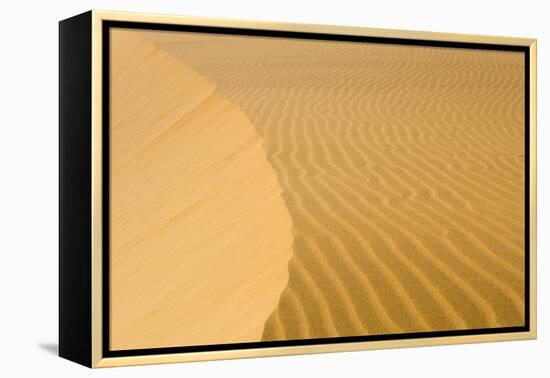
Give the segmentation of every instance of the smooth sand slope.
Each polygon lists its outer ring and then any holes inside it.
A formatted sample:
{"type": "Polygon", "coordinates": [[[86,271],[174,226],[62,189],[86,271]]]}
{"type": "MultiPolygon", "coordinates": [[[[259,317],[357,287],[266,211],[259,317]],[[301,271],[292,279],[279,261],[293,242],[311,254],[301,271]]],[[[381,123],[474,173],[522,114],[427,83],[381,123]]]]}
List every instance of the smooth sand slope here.
{"type": "Polygon", "coordinates": [[[293,223],[294,241],[288,284],[264,329],[263,340],[308,338],[421,331],[516,326],[524,323],[524,161],[523,54],[511,52],[280,39],[179,33],[147,32],[145,37],[216,84],[216,91],[240,106],[264,139],[268,159],[277,173],[293,223]]]}
{"type": "Polygon", "coordinates": [[[138,33],[117,29],[112,32],[111,171],[111,313],[111,348],[115,350],[254,341],[261,339],[265,322],[275,308],[288,281],[288,262],[291,257],[291,220],[282,198],[276,175],[267,160],[261,139],[244,113],[227,99],[215,91],[215,85],[142,38],[138,33]]]}

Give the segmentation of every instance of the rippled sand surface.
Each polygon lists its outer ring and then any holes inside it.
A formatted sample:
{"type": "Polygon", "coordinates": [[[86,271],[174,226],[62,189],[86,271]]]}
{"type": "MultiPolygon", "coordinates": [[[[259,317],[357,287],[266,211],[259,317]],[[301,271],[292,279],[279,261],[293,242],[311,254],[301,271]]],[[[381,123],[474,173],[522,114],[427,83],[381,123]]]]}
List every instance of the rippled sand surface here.
{"type": "MultiPolygon", "coordinates": [[[[512,326],[524,324],[524,155],[523,54],[513,52],[322,41],[164,32],[141,32],[147,40],[215,85],[213,93],[224,98],[245,115],[261,140],[268,163],[276,177],[291,225],[291,256],[281,255],[288,272],[276,302],[267,314],[259,340],[276,340],[512,326]]],[[[222,115],[208,132],[230,129],[222,115]]],[[[191,88],[178,94],[184,97],[195,92],[191,88]]],[[[280,288],[281,276],[276,276],[273,285],[280,288]]],[[[243,319],[230,327],[241,327],[247,322],[243,319]]],[[[216,275],[218,271],[211,269],[207,274],[216,275]]],[[[219,317],[234,317],[229,312],[219,317]]]]}

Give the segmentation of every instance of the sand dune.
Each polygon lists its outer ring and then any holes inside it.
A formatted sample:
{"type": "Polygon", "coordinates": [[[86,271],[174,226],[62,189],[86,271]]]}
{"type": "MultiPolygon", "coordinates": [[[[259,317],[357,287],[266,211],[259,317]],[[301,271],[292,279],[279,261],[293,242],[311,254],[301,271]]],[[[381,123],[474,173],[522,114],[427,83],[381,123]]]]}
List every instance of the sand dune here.
{"type": "Polygon", "coordinates": [[[457,49],[177,33],[146,32],[146,38],[218,85],[216,91],[241,107],[264,140],[268,160],[277,173],[292,221],[294,234],[293,255],[289,263],[289,282],[265,327],[263,340],[287,339],[523,325],[524,313],[524,192],[523,57],[522,53],[457,49]]]}
{"type": "Polygon", "coordinates": [[[262,337],[265,322],[275,307],[288,281],[287,265],[292,253],[291,219],[285,206],[275,172],[267,161],[262,141],[247,116],[229,100],[215,91],[216,85],[154,46],[134,32],[116,28],[112,33],[111,152],[111,320],[111,346],[113,350],[256,341],[262,337]]]}

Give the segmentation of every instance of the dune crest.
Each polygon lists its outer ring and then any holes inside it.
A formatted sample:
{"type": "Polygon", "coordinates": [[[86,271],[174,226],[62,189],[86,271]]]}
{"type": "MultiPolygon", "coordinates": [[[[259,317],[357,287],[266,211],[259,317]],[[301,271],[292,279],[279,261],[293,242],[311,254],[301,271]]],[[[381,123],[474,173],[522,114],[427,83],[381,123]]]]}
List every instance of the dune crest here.
{"type": "Polygon", "coordinates": [[[267,161],[262,140],[247,117],[238,107],[216,92],[216,85],[154,46],[134,31],[115,28],[112,32],[111,153],[111,250],[110,254],[111,316],[111,348],[115,350],[257,341],[261,339],[265,322],[276,306],[288,280],[288,262],[292,253],[292,223],[282,198],[277,176],[267,161]]]}

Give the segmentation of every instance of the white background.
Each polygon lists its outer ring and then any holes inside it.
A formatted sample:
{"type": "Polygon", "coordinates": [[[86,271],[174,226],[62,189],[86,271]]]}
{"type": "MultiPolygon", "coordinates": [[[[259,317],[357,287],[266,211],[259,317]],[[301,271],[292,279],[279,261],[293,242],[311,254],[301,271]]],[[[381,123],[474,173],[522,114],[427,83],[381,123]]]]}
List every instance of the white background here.
{"type": "Polygon", "coordinates": [[[510,377],[550,377],[550,331],[548,325],[548,258],[550,219],[548,163],[550,163],[548,117],[550,52],[547,47],[550,40],[549,11],[544,11],[546,1],[465,0],[445,1],[402,0],[354,1],[247,0],[81,1],[59,2],[18,0],[3,3],[0,37],[0,90],[2,94],[0,117],[1,264],[0,269],[0,376],[108,376],[206,377],[211,376],[333,376],[337,375],[449,377],[487,376],[510,377]],[[306,23],[319,23],[465,33],[535,37],[539,39],[538,122],[539,162],[539,236],[538,240],[539,262],[539,340],[331,354],[107,369],[92,371],[55,356],[57,339],[58,157],[58,20],[92,9],[139,11],[306,23]]]}

